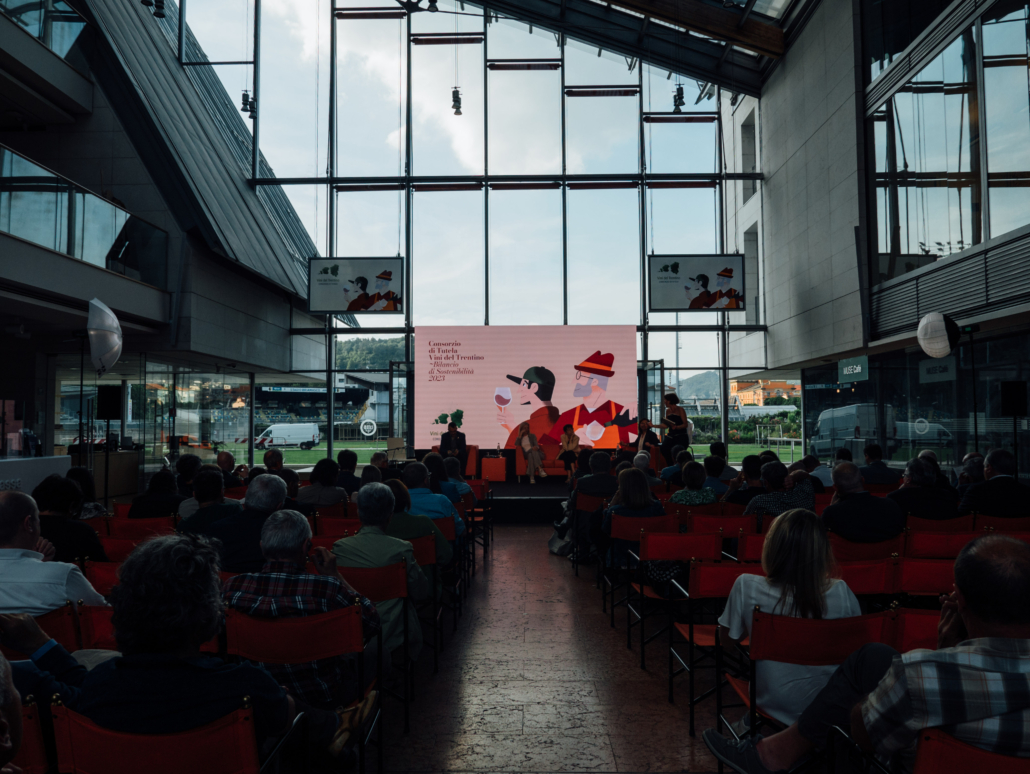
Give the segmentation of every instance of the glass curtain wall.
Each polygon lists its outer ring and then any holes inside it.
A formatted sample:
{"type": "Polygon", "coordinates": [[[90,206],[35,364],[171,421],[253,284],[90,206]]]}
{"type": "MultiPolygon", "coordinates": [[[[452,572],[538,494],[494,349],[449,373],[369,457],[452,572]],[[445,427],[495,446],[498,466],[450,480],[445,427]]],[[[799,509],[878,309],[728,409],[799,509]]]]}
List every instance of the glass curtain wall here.
{"type": "Polygon", "coordinates": [[[961,33],[936,58],[903,86],[871,117],[869,133],[873,148],[873,193],[878,259],[873,267],[873,284],[893,279],[1030,224],[1030,16],[1030,3],[1003,0],[961,33]]]}

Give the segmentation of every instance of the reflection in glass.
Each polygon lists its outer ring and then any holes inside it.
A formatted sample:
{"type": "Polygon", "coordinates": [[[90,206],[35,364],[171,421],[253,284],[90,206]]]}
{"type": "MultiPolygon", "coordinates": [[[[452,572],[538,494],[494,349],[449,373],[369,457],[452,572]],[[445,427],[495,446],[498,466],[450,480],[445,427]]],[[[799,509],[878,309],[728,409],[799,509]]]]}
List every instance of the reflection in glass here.
{"type": "Polygon", "coordinates": [[[85,20],[63,0],[0,0],[0,11],[9,17],[18,25],[61,57],[66,57],[85,26],[85,20]]]}

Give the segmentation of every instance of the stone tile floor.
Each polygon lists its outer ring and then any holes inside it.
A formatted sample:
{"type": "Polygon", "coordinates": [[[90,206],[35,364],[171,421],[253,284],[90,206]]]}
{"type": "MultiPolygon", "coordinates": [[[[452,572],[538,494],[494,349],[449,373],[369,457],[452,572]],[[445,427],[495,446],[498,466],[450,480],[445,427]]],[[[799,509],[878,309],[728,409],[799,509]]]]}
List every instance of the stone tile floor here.
{"type": "MultiPolygon", "coordinates": [[[[592,568],[583,568],[577,579],[568,560],[549,555],[546,544],[551,527],[498,524],[488,560],[479,564],[457,635],[450,635],[450,616],[445,614],[445,645],[438,674],[432,675],[432,653],[424,652],[419,663],[410,734],[403,735],[399,706],[387,704],[385,767],[388,772],[715,772],[715,763],[700,738],[701,731],[714,724],[714,698],[696,708],[696,739],[688,735],[687,682],[677,685],[677,704],[667,703],[665,637],[648,645],[648,671],[639,668],[639,636],[632,652],[626,648],[625,613],[620,607],[615,629],[610,628],[608,615],[602,612],[592,568]]],[[[699,688],[709,686],[712,677],[699,676],[699,688]]]]}

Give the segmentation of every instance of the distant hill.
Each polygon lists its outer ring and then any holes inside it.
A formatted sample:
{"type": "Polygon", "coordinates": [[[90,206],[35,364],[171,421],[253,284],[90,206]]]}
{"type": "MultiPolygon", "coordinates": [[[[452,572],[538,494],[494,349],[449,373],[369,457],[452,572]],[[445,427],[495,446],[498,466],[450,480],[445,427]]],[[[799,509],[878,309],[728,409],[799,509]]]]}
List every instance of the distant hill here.
{"type": "Polygon", "coordinates": [[[704,399],[716,398],[720,396],[720,384],[719,373],[714,371],[707,371],[682,380],[676,385],[676,393],[682,400],[694,397],[704,399]]]}

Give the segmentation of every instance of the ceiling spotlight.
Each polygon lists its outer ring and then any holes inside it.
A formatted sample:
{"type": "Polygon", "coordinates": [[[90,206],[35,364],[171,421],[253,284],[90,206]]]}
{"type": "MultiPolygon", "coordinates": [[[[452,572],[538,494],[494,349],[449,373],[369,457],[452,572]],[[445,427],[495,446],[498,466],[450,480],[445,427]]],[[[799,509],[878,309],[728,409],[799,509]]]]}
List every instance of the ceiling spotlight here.
{"type": "Polygon", "coordinates": [[[146,7],[151,7],[154,5],[153,0],[141,0],[141,5],[142,5],[146,7]]]}
{"type": "Polygon", "coordinates": [[[244,90],[242,93],[242,103],[241,112],[247,113],[250,112],[250,96],[248,91],[244,90]]]}
{"type": "Polygon", "coordinates": [[[438,0],[428,0],[428,6],[427,10],[434,13],[439,11],[438,4],[438,0]]]}
{"type": "Polygon", "coordinates": [[[674,106],[673,113],[680,113],[682,112],[681,108],[685,105],[684,90],[683,85],[677,85],[674,95],[674,100],[673,102],[674,106]]]}
{"type": "Polygon", "coordinates": [[[154,0],[155,5],[154,12],[154,16],[157,18],[165,18],[165,0],[154,0]]]}
{"type": "Polygon", "coordinates": [[[452,90],[452,108],[454,111],[454,115],[458,116],[462,116],[461,107],[461,96],[460,91],[457,87],[452,90]]]}

